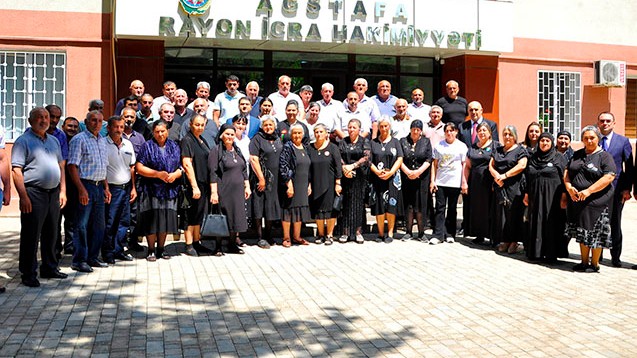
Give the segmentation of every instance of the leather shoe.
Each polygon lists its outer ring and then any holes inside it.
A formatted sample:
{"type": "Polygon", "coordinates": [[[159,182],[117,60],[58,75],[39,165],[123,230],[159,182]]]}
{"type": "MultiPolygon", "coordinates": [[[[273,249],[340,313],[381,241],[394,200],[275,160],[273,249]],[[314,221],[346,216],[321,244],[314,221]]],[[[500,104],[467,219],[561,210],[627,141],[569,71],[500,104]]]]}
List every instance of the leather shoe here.
{"type": "Polygon", "coordinates": [[[116,264],[115,263],[115,259],[111,257],[112,258],[107,258],[103,261],[107,264],[112,265],[116,264]]]}
{"type": "Polygon", "coordinates": [[[40,285],[40,283],[38,279],[36,278],[22,278],[22,284],[29,287],[39,287],[40,285]]]}
{"type": "Polygon", "coordinates": [[[144,252],[144,247],[138,243],[136,239],[134,240],[131,239],[129,242],[128,248],[133,251],[138,252],[144,252]]]}
{"type": "Polygon", "coordinates": [[[119,253],[114,256],[115,259],[122,261],[133,261],[134,259],[132,255],[127,253],[119,253]]]}
{"type": "Polygon", "coordinates": [[[617,268],[622,267],[622,262],[618,259],[613,258],[612,261],[612,266],[617,268]]]}
{"type": "Polygon", "coordinates": [[[93,272],[93,270],[86,262],[82,262],[76,265],[72,265],[71,268],[73,270],[80,272],[88,273],[93,272]]]}
{"type": "Polygon", "coordinates": [[[55,270],[57,271],[47,272],[41,272],[40,277],[41,275],[41,278],[60,279],[64,279],[68,277],[68,275],[59,271],[60,270],[55,270]]]}
{"type": "Polygon", "coordinates": [[[102,268],[108,267],[108,264],[98,259],[88,262],[89,267],[102,268]]]}

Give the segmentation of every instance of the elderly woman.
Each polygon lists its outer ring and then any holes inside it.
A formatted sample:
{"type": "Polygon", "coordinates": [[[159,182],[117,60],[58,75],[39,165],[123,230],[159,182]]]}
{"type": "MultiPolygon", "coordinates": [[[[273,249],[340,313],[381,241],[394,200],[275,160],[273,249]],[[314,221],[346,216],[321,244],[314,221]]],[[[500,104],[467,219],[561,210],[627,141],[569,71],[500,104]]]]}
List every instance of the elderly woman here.
{"type": "Polygon", "coordinates": [[[462,189],[465,193],[467,189],[467,183],[463,175],[465,162],[467,153],[467,147],[463,142],[457,139],[458,129],[453,122],[449,122],[444,125],[445,139],[436,146],[433,151],[433,162],[431,172],[430,187],[430,191],[435,194],[435,227],[432,238],[429,243],[433,245],[441,243],[444,239],[447,243],[454,243],[457,227],[457,202],[462,189]]]}
{"type": "Polygon", "coordinates": [[[528,153],[525,148],[517,144],[517,132],[514,126],[506,125],[502,132],[503,146],[497,148],[489,163],[489,171],[494,180],[495,217],[491,235],[492,245],[498,244],[497,248],[499,252],[516,253],[518,248],[518,240],[516,240],[524,230],[523,217],[524,208],[521,184],[528,159],[528,153]]]}
{"type": "Polygon", "coordinates": [[[299,113],[298,104],[296,100],[289,100],[285,108],[286,114],[286,119],[283,121],[278,123],[277,129],[283,143],[285,143],[291,140],[291,126],[295,124],[299,125],[303,128],[304,134],[302,138],[302,143],[305,145],[309,144],[309,140],[310,138],[308,133],[309,131],[307,125],[297,119],[298,113],[299,113]]]}
{"type": "Polygon", "coordinates": [[[526,149],[529,155],[534,153],[537,148],[539,141],[539,137],[542,132],[542,126],[537,122],[533,122],[528,125],[526,130],[524,142],[522,144],[526,149]]]}
{"type": "Polygon", "coordinates": [[[478,141],[472,145],[468,152],[465,166],[464,175],[468,186],[466,200],[462,205],[468,207],[464,214],[464,219],[466,227],[465,232],[465,236],[471,236],[475,237],[472,242],[476,244],[483,244],[486,237],[491,237],[491,226],[490,228],[493,199],[493,179],[489,171],[489,163],[492,156],[499,144],[497,141],[492,140],[492,135],[491,128],[488,123],[482,122],[476,128],[478,141]]]}
{"type": "MultiPolygon", "coordinates": [[[[316,140],[313,144],[309,146],[309,155],[311,162],[310,172],[312,192],[312,199],[310,203],[310,210],[315,221],[316,221],[318,234],[315,243],[320,244],[331,245],[334,239],[333,236],[334,228],[338,211],[334,210],[334,203],[336,196],[340,196],[342,191],[341,180],[342,175],[341,158],[339,150],[337,146],[329,141],[327,128],[324,124],[318,123],[314,129],[314,135],[316,140]]],[[[342,243],[347,242],[347,236],[341,236],[338,241],[342,243]]]]}
{"type": "Polygon", "coordinates": [[[611,155],[598,146],[602,136],[597,127],[593,126],[588,126],[582,129],[581,139],[584,145],[582,149],[575,152],[564,173],[564,181],[566,190],[568,194],[566,234],[569,239],[575,237],[580,246],[581,262],[573,267],[573,270],[580,272],[599,272],[599,259],[603,248],[610,248],[611,242],[610,212],[613,199],[613,189],[612,185],[617,169],[611,155]],[[589,256],[592,250],[592,256],[589,264],[589,256]]]}
{"type": "Polygon", "coordinates": [[[556,140],[556,150],[560,153],[565,157],[567,164],[573,156],[574,152],[570,146],[571,142],[571,133],[565,130],[561,130],[563,131],[558,132],[556,140]]]}
{"type": "Polygon", "coordinates": [[[371,163],[370,168],[372,173],[371,177],[372,189],[371,212],[376,218],[379,234],[376,241],[389,243],[393,241],[395,221],[396,215],[402,214],[402,209],[401,176],[398,172],[403,162],[403,152],[399,141],[391,136],[391,119],[387,116],[382,116],[378,125],[379,135],[371,142],[371,163]],[[387,220],[387,236],[385,236],[385,220],[387,220]]]}
{"type": "MultiPolygon", "coordinates": [[[[247,119],[244,117],[234,116],[232,119],[232,125],[235,130],[235,144],[239,149],[243,156],[246,163],[246,171],[249,179],[250,157],[249,151],[250,139],[246,133],[247,123],[247,119]]],[[[246,200],[246,217],[251,219],[251,200],[252,196],[246,200]]],[[[246,245],[238,235],[236,238],[236,242],[239,247],[245,247],[246,245]]]]}
{"type": "MultiPolygon", "coordinates": [[[[237,246],[236,239],[239,233],[246,231],[248,227],[245,209],[245,202],[251,194],[246,168],[247,164],[240,150],[235,143],[235,130],[233,126],[224,123],[220,128],[218,136],[218,145],[211,150],[208,157],[208,164],[211,178],[210,182],[211,194],[210,201],[213,205],[218,204],[222,214],[226,215],[230,234],[228,241],[228,253],[244,254],[244,251],[237,246]]],[[[221,245],[222,238],[216,238],[216,246],[213,255],[218,256],[223,256],[221,245]]]]}
{"type": "Polygon", "coordinates": [[[158,120],[152,124],[153,138],[145,143],[141,148],[136,166],[137,173],[141,176],[139,205],[141,233],[147,237],[148,245],[147,261],[156,261],[157,257],[168,259],[171,258],[164,250],[167,233],[178,234],[177,201],[179,180],[183,173],[180,164],[180,149],[178,144],[168,138],[168,123],[162,120],[158,120]]]}
{"type": "Polygon", "coordinates": [[[271,235],[273,222],[281,219],[281,210],[277,191],[279,175],[279,157],[281,153],[283,145],[275,130],[276,126],[276,119],[272,116],[268,115],[261,118],[261,127],[258,133],[252,138],[249,148],[250,157],[252,185],[252,206],[251,210],[253,221],[257,230],[258,240],[257,245],[262,248],[268,248],[274,244],[271,235]],[[265,219],[265,231],[262,227],[262,219],[265,219]]]}
{"type": "Polygon", "coordinates": [[[308,198],[312,193],[309,175],[310,173],[311,160],[308,154],[308,147],[302,143],[305,135],[304,128],[299,122],[290,126],[290,141],[284,144],[279,160],[279,199],[282,209],[283,246],[287,248],[291,247],[291,243],[290,236],[295,243],[302,245],[308,245],[308,242],[300,236],[302,223],[310,221],[311,216],[309,208],[309,202],[308,198]],[[291,225],[293,229],[292,235],[289,234],[291,225]]]}
{"type": "Polygon", "coordinates": [[[190,207],[186,212],[186,219],[187,227],[184,233],[186,245],[185,253],[190,256],[198,256],[199,253],[208,253],[211,251],[200,243],[200,227],[208,204],[209,190],[208,155],[210,151],[210,146],[202,136],[206,123],[206,118],[200,115],[195,115],[190,122],[190,129],[180,143],[181,151],[182,163],[187,179],[187,191],[186,195],[191,198],[191,203],[190,207]]]}
{"type": "Polygon", "coordinates": [[[547,132],[540,134],[538,148],[529,160],[526,170],[527,191],[524,197],[524,203],[528,208],[528,224],[529,240],[525,249],[527,257],[531,260],[544,260],[549,263],[555,263],[558,257],[565,257],[564,236],[564,218],[561,214],[560,204],[564,190],[562,181],[566,160],[555,148],[552,135],[547,132]]]}
{"type": "Polygon", "coordinates": [[[349,241],[354,241],[359,244],[363,244],[362,228],[366,220],[366,215],[364,199],[367,183],[367,178],[371,147],[368,139],[360,136],[361,122],[357,119],[351,119],[348,124],[348,136],[343,139],[339,144],[343,176],[341,180],[343,189],[343,208],[341,214],[341,226],[343,230],[343,234],[347,236],[349,241]]]}
{"type": "Polygon", "coordinates": [[[264,98],[261,102],[259,106],[260,110],[259,118],[263,118],[265,116],[271,116],[272,114],[273,102],[268,98],[264,98]]]}
{"type": "Polygon", "coordinates": [[[423,241],[428,240],[424,232],[425,224],[425,220],[423,216],[427,211],[427,205],[429,189],[430,175],[430,167],[432,159],[432,148],[429,139],[421,135],[424,126],[421,120],[415,120],[411,122],[409,135],[400,140],[404,156],[401,168],[403,200],[403,205],[406,217],[406,233],[402,238],[403,242],[410,239],[421,240],[423,241]],[[418,230],[417,236],[413,236],[413,223],[415,217],[418,230]]]}

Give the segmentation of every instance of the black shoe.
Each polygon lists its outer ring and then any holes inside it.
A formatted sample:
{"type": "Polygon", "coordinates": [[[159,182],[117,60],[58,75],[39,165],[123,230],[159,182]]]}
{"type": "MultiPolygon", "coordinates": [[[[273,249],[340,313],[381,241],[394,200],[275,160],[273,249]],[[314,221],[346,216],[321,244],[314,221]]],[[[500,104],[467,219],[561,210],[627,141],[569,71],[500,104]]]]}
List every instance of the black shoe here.
{"type": "Polygon", "coordinates": [[[580,272],[586,272],[587,268],[588,270],[589,265],[584,263],[579,263],[573,267],[573,271],[580,272]]]}
{"type": "Polygon", "coordinates": [[[108,264],[98,259],[95,260],[87,262],[90,267],[99,268],[104,268],[108,267],[108,264]]]}
{"type": "Polygon", "coordinates": [[[238,236],[236,239],[236,245],[239,247],[245,247],[247,246],[238,236]]]}
{"type": "Polygon", "coordinates": [[[600,271],[600,268],[599,264],[598,266],[589,265],[585,272],[594,272],[596,273],[600,271]]]}
{"type": "Polygon", "coordinates": [[[393,237],[391,237],[387,236],[386,238],[385,236],[384,242],[387,243],[391,243],[393,241],[393,237]]]}
{"type": "Polygon", "coordinates": [[[185,253],[186,255],[194,257],[198,257],[199,256],[197,252],[194,248],[192,244],[188,245],[186,245],[185,253]]]}
{"type": "Polygon", "coordinates": [[[6,292],[6,287],[2,286],[0,286],[0,294],[6,292]]]}
{"type": "Polygon", "coordinates": [[[138,243],[136,239],[131,239],[128,246],[129,250],[131,250],[135,252],[142,252],[144,251],[144,247],[138,243]]]}
{"type": "Polygon", "coordinates": [[[160,258],[165,260],[169,260],[171,257],[168,253],[164,252],[162,252],[159,256],[160,258]]]}
{"type": "Polygon", "coordinates": [[[320,244],[319,245],[324,243],[325,241],[325,237],[321,236],[319,236],[315,239],[314,243],[316,244],[320,244]]]}
{"type": "Polygon", "coordinates": [[[49,272],[42,272],[42,270],[40,276],[41,278],[56,279],[64,279],[68,277],[68,275],[59,271],[60,270],[55,270],[57,271],[49,272]]]}
{"type": "Polygon", "coordinates": [[[93,270],[87,263],[83,262],[81,263],[76,265],[72,265],[71,268],[72,269],[76,271],[81,272],[88,273],[93,272],[93,270]]]}
{"type": "Polygon", "coordinates": [[[199,255],[204,254],[212,254],[213,252],[214,251],[206,247],[198,241],[197,241],[193,243],[193,247],[197,252],[199,255]]]}
{"type": "Polygon", "coordinates": [[[269,249],[271,245],[265,240],[262,239],[257,242],[257,246],[264,249],[269,249]]]}
{"type": "Polygon", "coordinates": [[[114,258],[117,260],[124,261],[133,261],[134,259],[134,258],[131,254],[125,253],[121,252],[123,253],[115,254],[114,258]]]}
{"type": "Polygon", "coordinates": [[[612,266],[617,268],[622,267],[622,262],[618,259],[613,258],[612,261],[612,266]]]}
{"type": "Polygon", "coordinates": [[[485,243],[485,241],[483,237],[476,237],[476,238],[472,240],[472,243],[477,245],[481,245],[485,243]]]}
{"type": "Polygon", "coordinates": [[[233,254],[241,254],[241,255],[245,254],[244,250],[243,250],[238,247],[234,248],[229,248],[228,253],[233,254]]]}
{"type": "Polygon", "coordinates": [[[109,258],[104,259],[104,262],[109,265],[114,265],[115,263],[115,259],[113,257],[109,257],[109,258]]]}
{"type": "Polygon", "coordinates": [[[29,287],[40,287],[40,283],[38,279],[36,278],[22,278],[22,284],[29,287]]]}

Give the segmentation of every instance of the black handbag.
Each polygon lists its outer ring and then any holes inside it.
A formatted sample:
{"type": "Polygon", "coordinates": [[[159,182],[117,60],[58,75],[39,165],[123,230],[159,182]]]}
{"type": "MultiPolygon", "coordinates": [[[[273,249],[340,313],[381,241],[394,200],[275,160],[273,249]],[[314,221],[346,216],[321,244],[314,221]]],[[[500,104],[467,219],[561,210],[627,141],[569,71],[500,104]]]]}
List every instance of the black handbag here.
{"type": "MultiPolygon", "coordinates": [[[[204,218],[200,230],[201,236],[216,237],[228,237],[230,236],[226,215],[221,214],[219,209],[219,213],[215,214],[210,211],[204,218]]],[[[216,208],[219,208],[218,204],[216,208]]]]}
{"type": "Polygon", "coordinates": [[[335,211],[341,211],[343,207],[343,197],[342,195],[339,195],[335,196],[332,209],[335,211]]]}

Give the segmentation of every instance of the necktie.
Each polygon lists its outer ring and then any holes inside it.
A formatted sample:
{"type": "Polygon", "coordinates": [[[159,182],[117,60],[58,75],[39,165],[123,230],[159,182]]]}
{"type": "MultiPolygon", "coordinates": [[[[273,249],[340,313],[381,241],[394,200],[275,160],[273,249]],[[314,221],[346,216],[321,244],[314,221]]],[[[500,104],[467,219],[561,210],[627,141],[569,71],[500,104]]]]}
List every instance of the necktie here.
{"type": "Polygon", "coordinates": [[[602,141],[601,146],[604,151],[607,151],[608,149],[607,141],[607,137],[605,135],[602,139],[602,141]]]}
{"type": "Polygon", "coordinates": [[[476,143],[477,133],[476,129],[478,124],[477,121],[474,121],[472,125],[471,143],[476,143]]]}

